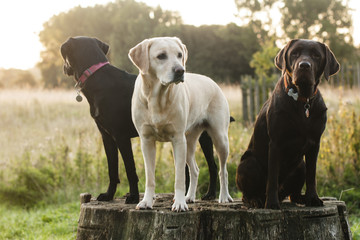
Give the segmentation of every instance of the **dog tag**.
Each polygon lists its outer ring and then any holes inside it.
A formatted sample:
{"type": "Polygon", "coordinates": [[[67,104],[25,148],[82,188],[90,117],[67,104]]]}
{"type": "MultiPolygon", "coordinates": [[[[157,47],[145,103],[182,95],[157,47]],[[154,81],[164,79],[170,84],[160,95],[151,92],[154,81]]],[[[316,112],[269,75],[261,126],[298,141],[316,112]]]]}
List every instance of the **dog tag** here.
{"type": "Polygon", "coordinates": [[[304,105],[305,111],[305,115],[308,119],[309,117],[309,111],[310,105],[311,104],[307,103],[304,105]]]}
{"type": "Polygon", "coordinates": [[[306,117],[309,118],[309,109],[306,109],[305,112],[306,117]]]}
{"type": "Polygon", "coordinates": [[[82,97],[79,93],[76,98],[77,103],[78,102],[81,102],[83,98],[82,97]]]}
{"type": "Polygon", "coordinates": [[[77,102],[81,102],[83,98],[82,97],[80,94],[81,88],[79,85],[80,82],[77,82],[75,86],[75,89],[77,93],[76,100],[77,102]]]}

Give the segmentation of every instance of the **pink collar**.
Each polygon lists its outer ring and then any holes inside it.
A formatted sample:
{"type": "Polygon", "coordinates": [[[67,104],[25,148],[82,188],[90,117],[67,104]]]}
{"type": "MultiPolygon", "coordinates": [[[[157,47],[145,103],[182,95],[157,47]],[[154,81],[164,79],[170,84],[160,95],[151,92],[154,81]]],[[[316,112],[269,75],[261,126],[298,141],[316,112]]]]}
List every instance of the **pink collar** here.
{"type": "Polygon", "coordinates": [[[110,63],[108,62],[104,62],[96,64],[85,70],[78,80],[79,83],[80,81],[83,85],[84,83],[87,79],[89,77],[99,69],[104,66],[110,63]]]}

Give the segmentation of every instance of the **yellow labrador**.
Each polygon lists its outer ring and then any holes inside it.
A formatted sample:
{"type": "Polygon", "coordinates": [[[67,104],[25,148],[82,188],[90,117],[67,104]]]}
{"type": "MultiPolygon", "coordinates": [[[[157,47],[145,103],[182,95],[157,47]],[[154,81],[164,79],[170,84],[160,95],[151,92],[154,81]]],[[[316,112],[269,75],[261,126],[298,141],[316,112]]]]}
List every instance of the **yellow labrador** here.
{"type": "Polygon", "coordinates": [[[230,115],[227,101],[218,85],[208,77],[196,74],[185,73],[185,65],[187,58],[187,48],[177,37],[164,37],[144,40],[129,51],[129,57],[140,72],[136,80],[132,101],[132,118],[135,126],[140,136],[142,151],[145,163],[146,185],[144,198],[135,208],[140,209],[152,208],[155,195],[155,169],[156,141],[171,142],[174,150],[175,166],[175,191],[174,202],[172,206],[172,211],[184,211],[188,210],[187,202],[194,202],[196,193],[199,170],[194,157],[195,153],[196,143],[201,133],[206,130],[212,138],[220,160],[220,190],[219,203],[233,201],[228,191],[228,176],[226,165],[229,150],[228,129],[230,115]],[[188,164],[190,171],[190,184],[188,193],[185,197],[185,164],[188,164]]]}

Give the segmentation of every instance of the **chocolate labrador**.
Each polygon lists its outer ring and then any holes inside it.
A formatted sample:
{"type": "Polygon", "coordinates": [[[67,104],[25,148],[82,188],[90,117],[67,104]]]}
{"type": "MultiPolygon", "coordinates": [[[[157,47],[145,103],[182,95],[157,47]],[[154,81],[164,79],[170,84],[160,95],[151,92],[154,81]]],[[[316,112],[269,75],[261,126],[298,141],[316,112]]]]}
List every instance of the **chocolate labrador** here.
{"type": "Polygon", "coordinates": [[[330,76],[337,73],[340,67],[333,53],[325,44],[310,40],[296,39],[289,42],[277,55],[275,59],[275,65],[282,71],[282,75],[276,85],[271,97],[266,101],[259,114],[255,123],[254,131],[247,150],[242,157],[237,169],[236,184],[243,194],[243,202],[250,207],[277,209],[281,208],[279,202],[289,195],[292,202],[303,204],[307,206],[322,206],[323,204],[316,191],[316,166],[321,136],[325,128],[327,117],[326,113],[327,109],[318,87],[322,74],[327,81],[330,76]],[[305,196],[301,194],[302,188],[306,181],[306,189],[305,196]]]}
{"type": "MultiPolygon", "coordinates": [[[[139,136],[133,124],[131,117],[131,100],[137,75],[130,74],[111,65],[105,55],[106,55],[109,49],[108,45],[95,38],[83,37],[70,37],[61,47],[61,52],[64,62],[64,73],[69,76],[74,76],[78,87],[87,99],[90,106],[90,114],[94,119],[101,134],[107,158],[109,178],[110,182],[106,193],[101,193],[96,199],[100,201],[108,201],[113,199],[117,186],[120,182],[118,174],[118,149],[123,159],[130,188],[130,192],[126,199],[126,203],[139,203],[138,181],[130,139],[139,136]]],[[[217,168],[212,154],[213,148],[212,140],[206,132],[203,132],[199,140],[207,161],[209,167],[210,177],[210,184],[208,192],[205,196],[206,199],[215,199],[215,193],[217,174],[217,168]]],[[[79,94],[77,100],[82,100],[79,94]]]]}

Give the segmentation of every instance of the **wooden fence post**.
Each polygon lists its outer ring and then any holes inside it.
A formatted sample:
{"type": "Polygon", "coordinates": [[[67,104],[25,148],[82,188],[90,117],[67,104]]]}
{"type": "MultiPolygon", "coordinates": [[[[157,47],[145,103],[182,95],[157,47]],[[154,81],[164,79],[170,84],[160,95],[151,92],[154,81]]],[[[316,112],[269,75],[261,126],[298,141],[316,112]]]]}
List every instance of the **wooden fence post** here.
{"type": "Polygon", "coordinates": [[[258,78],[255,78],[255,102],[254,115],[254,119],[255,119],[257,114],[258,114],[261,102],[260,101],[260,92],[259,87],[260,89],[258,78]]]}
{"type": "Polygon", "coordinates": [[[358,86],[357,84],[358,88],[360,88],[360,63],[357,63],[357,82],[358,86]]]}
{"type": "Polygon", "coordinates": [[[267,99],[267,95],[266,91],[267,91],[266,83],[266,79],[263,75],[262,78],[262,105],[267,99]]]}
{"type": "Polygon", "coordinates": [[[249,89],[250,102],[249,111],[250,118],[249,118],[251,122],[254,122],[254,107],[255,103],[254,102],[254,89],[252,85],[252,78],[250,77],[248,77],[249,89]]]}
{"type": "Polygon", "coordinates": [[[248,110],[248,104],[247,97],[248,99],[247,88],[248,90],[247,86],[246,77],[242,77],[241,82],[242,100],[242,106],[243,120],[244,122],[248,122],[249,121],[248,110]]]}

